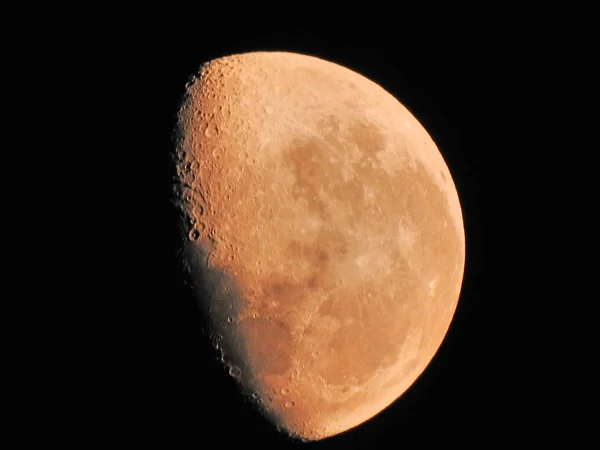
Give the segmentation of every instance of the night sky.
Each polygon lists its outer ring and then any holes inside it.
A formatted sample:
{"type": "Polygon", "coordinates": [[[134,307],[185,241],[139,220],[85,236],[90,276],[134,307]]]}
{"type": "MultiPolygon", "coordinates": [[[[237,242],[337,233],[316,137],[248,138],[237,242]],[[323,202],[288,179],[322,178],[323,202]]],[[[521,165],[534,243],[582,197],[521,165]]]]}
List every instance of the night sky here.
{"type": "MultiPolygon", "coordinates": [[[[513,202],[522,192],[516,185],[519,162],[531,157],[517,147],[518,125],[511,117],[529,106],[526,94],[533,81],[522,67],[530,58],[529,48],[506,27],[463,21],[417,22],[407,17],[384,26],[289,26],[247,25],[219,33],[167,23],[148,24],[113,43],[116,57],[103,69],[116,87],[112,110],[131,125],[119,131],[127,145],[114,146],[110,151],[134,160],[135,182],[113,188],[132,201],[123,206],[123,215],[133,219],[123,226],[128,256],[117,262],[129,287],[118,294],[124,303],[133,304],[134,318],[124,322],[126,337],[118,353],[112,406],[117,416],[105,426],[127,434],[130,444],[157,444],[161,448],[229,448],[386,449],[426,447],[431,444],[489,446],[510,443],[530,426],[527,412],[531,401],[526,393],[537,381],[523,368],[523,355],[512,350],[517,340],[515,320],[529,297],[512,287],[518,269],[527,257],[504,250],[526,242],[527,222],[519,216],[527,201],[513,202]],[[348,432],[317,443],[305,444],[291,441],[275,431],[237,392],[233,382],[214,360],[209,344],[201,332],[202,317],[182,278],[177,251],[177,216],[171,202],[173,131],[177,109],[187,80],[205,61],[228,54],[259,50],[291,51],[313,55],[346,66],[382,86],[408,108],[432,136],[453,175],[463,211],[466,239],[466,267],[458,308],[444,342],[425,372],[401,398],[368,422],[348,432]]],[[[105,114],[106,127],[112,127],[111,114],[105,114]]]]}

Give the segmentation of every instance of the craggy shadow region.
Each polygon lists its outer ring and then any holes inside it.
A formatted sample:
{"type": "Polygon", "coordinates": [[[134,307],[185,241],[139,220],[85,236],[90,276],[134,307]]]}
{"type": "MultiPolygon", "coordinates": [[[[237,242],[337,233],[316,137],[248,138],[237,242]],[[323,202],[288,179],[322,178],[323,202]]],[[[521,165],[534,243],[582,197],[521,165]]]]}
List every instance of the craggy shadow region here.
{"type": "Polygon", "coordinates": [[[183,212],[180,226],[182,247],[182,268],[186,283],[202,314],[204,332],[209,338],[218,358],[230,374],[242,387],[241,378],[248,375],[249,371],[244,362],[244,351],[243,342],[232,319],[239,315],[242,296],[231,277],[217,267],[211,266],[208,262],[209,252],[197,242],[189,242],[195,238],[194,233],[199,233],[196,228],[188,226],[189,217],[183,212]]]}
{"type": "MultiPolygon", "coordinates": [[[[189,225],[190,221],[185,209],[180,206],[181,267],[188,293],[194,300],[200,312],[202,333],[202,338],[210,344],[212,360],[217,362],[222,377],[228,377],[235,382],[235,389],[228,389],[238,394],[238,401],[244,404],[245,414],[253,416],[251,420],[259,422],[259,429],[266,433],[273,433],[272,437],[283,444],[303,441],[300,437],[288,433],[264,403],[256,368],[249,365],[249,361],[255,361],[256,355],[250,360],[251,337],[256,335],[249,330],[253,324],[265,320],[248,318],[240,324],[238,320],[244,310],[247,300],[229,274],[209,262],[210,252],[191,235],[197,229],[189,225]]],[[[276,370],[271,364],[279,359],[272,356],[278,352],[289,359],[289,343],[277,341],[277,325],[268,322],[270,335],[279,345],[272,346],[268,355],[264,354],[264,362],[270,364],[269,369],[276,370]]],[[[261,334],[265,332],[264,328],[260,327],[261,334]]],[[[279,337],[285,339],[285,333],[279,337]]]]}
{"type": "Polygon", "coordinates": [[[169,373],[165,380],[166,384],[158,387],[162,395],[169,397],[166,403],[170,412],[163,419],[162,426],[175,429],[180,433],[180,438],[190,442],[196,439],[201,442],[213,433],[221,438],[224,430],[234,424],[238,433],[246,435],[249,443],[259,443],[270,442],[278,448],[288,448],[295,445],[293,440],[268,419],[258,396],[247,386],[252,386],[250,371],[244,362],[245,347],[234,324],[227,320],[238,315],[242,301],[239,292],[231,278],[223,271],[206,265],[208,252],[196,242],[192,242],[195,236],[191,235],[196,228],[190,226],[190,216],[186,214],[181,201],[180,189],[176,186],[172,200],[174,214],[176,283],[177,287],[175,300],[180,305],[174,306],[182,329],[177,329],[173,341],[175,346],[170,353],[170,367],[162,370],[169,373]]]}

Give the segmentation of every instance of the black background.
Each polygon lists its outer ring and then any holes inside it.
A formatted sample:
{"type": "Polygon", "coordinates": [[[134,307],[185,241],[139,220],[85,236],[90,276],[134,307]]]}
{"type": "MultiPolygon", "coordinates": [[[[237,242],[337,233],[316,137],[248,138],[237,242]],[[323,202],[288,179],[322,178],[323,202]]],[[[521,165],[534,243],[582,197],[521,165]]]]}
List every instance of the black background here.
{"type": "Polygon", "coordinates": [[[8,348],[19,354],[18,364],[5,363],[7,373],[16,370],[23,386],[7,383],[7,391],[19,400],[9,414],[24,425],[17,439],[40,439],[46,444],[74,441],[76,448],[127,446],[134,448],[270,448],[377,449],[464,445],[483,447],[549,444],[572,448],[597,428],[590,394],[597,382],[584,383],[597,349],[585,348],[597,341],[594,310],[597,296],[595,265],[587,263],[595,234],[596,177],[597,142],[596,59],[596,15],[577,4],[538,5],[429,3],[352,4],[296,3],[266,5],[198,2],[197,7],[168,10],[162,5],[135,8],[24,6],[23,14],[7,10],[4,46],[4,93],[18,102],[3,130],[11,142],[5,149],[6,194],[21,208],[7,208],[2,219],[22,234],[5,233],[5,250],[14,249],[19,256],[6,265],[23,270],[23,276],[4,275],[17,285],[3,297],[6,308],[16,304],[25,309],[23,324],[7,312],[6,321],[18,329],[7,337],[8,348]],[[201,318],[180,277],[175,213],[170,202],[172,134],[178,104],[189,76],[206,60],[232,53],[256,50],[284,50],[312,54],[346,66],[377,82],[407,106],[433,137],[451,170],[463,208],[467,250],[464,282],[456,314],[441,348],[425,372],[401,398],[375,418],[349,432],[315,444],[300,444],[284,439],[248,407],[216,363],[200,330],[201,318]]]}
{"type": "Polygon", "coordinates": [[[408,17],[400,23],[364,26],[229,26],[226,32],[173,24],[144,25],[143,31],[131,30],[112,43],[107,65],[101,68],[109,82],[110,113],[104,115],[104,126],[118,130],[119,142],[108,142],[107,152],[114,156],[115,164],[131,160],[123,180],[107,180],[124,202],[107,205],[118,219],[106,226],[125,238],[113,256],[114,271],[124,284],[113,296],[124,305],[134,304],[133,315],[116,319],[123,331],[108,372],[111,406],[103,425],[107,433],[124,435],[133,444],[155,444],[171,448],[207,448],[248,446],[259,448],[380,449],[422,446],[437,443],[451,445],[511,442],[532,427],[525,405],[530,405],[529,380],[519,352],[514,351],[518,319],[515,307],[522,304],[524,294],[514,294],[516,266],[515,254],[507,256],[503,248],[520,238],[513,218],[523,203],[511,202],[521,191],[513,185],[520,174],[513,158],[529,158],[517,149],[517,110],[528,107],[527,88],[531,81],[523,63],[530,58],[529,45],[503,26],[493,27],[487,22],[421,21],[415,24],[408,17]],[[218,365],[201,330],[201,317],[181,278],[177,253],[176,213],[170,203],[172,135],[177,107],[189,77],[206,61],[223,55],[258,50],[283,50],[310,54],[341,64],[373,80],[399,99],[427,129],[444,157],[456,184],[463,210],[466,236],[466,268],[458,309],[443,344],[425,372],[399,400],[368,422],[343,434],[316,443],[302,444],[279,434],[241,398],[231,380],[218,365]]]}

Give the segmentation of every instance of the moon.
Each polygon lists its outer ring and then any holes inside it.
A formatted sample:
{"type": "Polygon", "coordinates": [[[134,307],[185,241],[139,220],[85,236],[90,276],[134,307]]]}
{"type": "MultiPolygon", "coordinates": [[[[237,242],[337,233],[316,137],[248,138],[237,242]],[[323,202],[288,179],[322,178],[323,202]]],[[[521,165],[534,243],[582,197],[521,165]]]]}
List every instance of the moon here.
{"type": "Polygon", "coordinates": [[[219,58],[202,65],[187,85],[176,119],[176,202],[182,213],[182,256],[200,307],[209,319],[212,341],[228,371],[272,423],[287,434],[310,442],[344,432],[372,418],[401,396],[423,372],[442,343],[458,304],[465,262],[465,237],[459,197],[447,165],[428,132],[400,102],[373,81],[338,64],[311,56],[285,52],[251,52],[219,58]]]}

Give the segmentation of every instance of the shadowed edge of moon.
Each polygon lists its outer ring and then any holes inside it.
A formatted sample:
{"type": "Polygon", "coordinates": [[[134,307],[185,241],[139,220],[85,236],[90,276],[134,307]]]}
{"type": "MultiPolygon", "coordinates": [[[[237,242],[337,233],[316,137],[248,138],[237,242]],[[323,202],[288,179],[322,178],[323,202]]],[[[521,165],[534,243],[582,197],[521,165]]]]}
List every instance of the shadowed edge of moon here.
{"type": "MultiPolygon", "coordinates": [[[[284,431],[293,439],[306,440],[288,429],[281,417],[264,402],[263,398],[265,394],[257,376],[263,370],[286,370],[281,365],[287,366],[291,357],[287,350],[291,343],[291,336],[285,328],[262,318],[246,318],[242,323],[236,323],[235,318],[239,317],[247,301],[233,278],[222,269],[207,263],[210,252],[197,242],[187,242],[182,246],[187,263],[186,276],[205,319],[213,348],[218,352],[222,365],[236,381],[238,388],[254,405],[261,414],[266,415],[277,429],[284,431]],[[269,355],[253,354],[256,350],[248,340],[248,336],[256,336],[255,328],[275,338],[275,345],[269,348],[269,355]]],[[[182,223],[182,239],[185,243],[185,227],[182,223]]]]}

